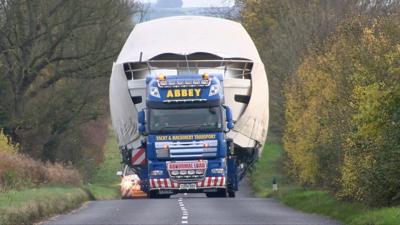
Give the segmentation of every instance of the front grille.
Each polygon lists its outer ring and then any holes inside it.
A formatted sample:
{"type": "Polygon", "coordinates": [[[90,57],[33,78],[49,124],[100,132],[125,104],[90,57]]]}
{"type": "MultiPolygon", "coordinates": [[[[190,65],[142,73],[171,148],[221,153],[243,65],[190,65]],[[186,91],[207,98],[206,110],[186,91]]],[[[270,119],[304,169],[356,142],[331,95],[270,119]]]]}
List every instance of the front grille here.
{"type": "MultiPolygon", "coordinates": [[[[201,169],[202,173],[200,175],[200,173],[192,175],[189,175],[187,174],[189,170],[176,170],[169,171],[170,178],[175,181],[179,183],[189,183],[198,182],[199,180],[203,180],[205,176],[206,170],[204,169],[205,170],[201,169]],[[173,173],[174,171],[178,171],[180,173],[181,171],[185,171],[186,175],[180,175],[182,174],[177,175],[173,175],[173,173]]],[[[200,171],[198,168],[197,171],[200,171]]]]}
{"type": "MultiPolygon", "coordinates": [[[[203,141],[178,142],[155,142],[156,152],[162,152],[158,150],[162,150],[166,146],[168,146],[168,150],[169,158],[175,159],[188,158],[203,158],[216,157],[218,149],[218,140],[205,140],[203,141]]],[[[158,155],[159,158],[165,158],[165,155],[158,155]]]]}

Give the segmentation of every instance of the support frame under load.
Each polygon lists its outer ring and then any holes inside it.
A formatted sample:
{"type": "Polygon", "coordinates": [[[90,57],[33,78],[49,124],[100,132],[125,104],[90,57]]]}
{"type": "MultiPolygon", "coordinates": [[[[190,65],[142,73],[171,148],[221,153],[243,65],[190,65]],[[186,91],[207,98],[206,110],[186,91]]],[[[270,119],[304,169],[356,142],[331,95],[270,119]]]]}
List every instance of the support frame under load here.
{"type": "MultiPolygon", "coordinates": [[[[235,120],[235,128],[228,135],[240,149],[255,149],[258,145],[261,152],[267,133],[269,113],[268,86],[267,76],[261,59],[253,41],[247,32],[240,23],[224,19],[199,16],[179,16],[159,19],[137,24],[129,36],[113,66],[110,82],[110,107],[113,126],[120,147],[139,147],[141,137],[137,131],[137,109],[142,109],[145,101],[146,87],[145,78],[150,74],[155,75],[164,68],[166,73],[170,69],[176,67],[176,72],[192,72],[200,73],[205,69],[213,68],[225,77],[224,82],[225,104],[232,106],[235,120]],[[133,99],[136,95],[141,97],[139,98],[133,99]],[[168,64],[167,68],[162,64],[168,64]]],[[[208,73],[212,74],[215,70],[208,73]]]]}
{"type": "MultiPolygon", "coordinates": [[[[214,74],[223,74],[224,80],[225,104],[232,108],[234,116],[234,121],[238,124],[242,119],[243,114],[246,112],[247,107],[250,102],[252,94],[252,76],[253,62],[250,60],[240,59],[190,60],[157,59],[144,62],[129,62],[123,64],[124,71],[128,84],[130,94],[132,99],[142,98],[142,101],[136,101],[135,108],[139,111],[145,108],[145,100],[146,90],[145,79],[149,76],[157,76],[161,74],[165,75],[188,74],[200,74],[205,73],[214,74]]],[[[236,145],[243,148],[258,148],[261,146],[258,140],[241,132],[237,126],[228,136],[233,138],[236,145]]],[[[246,124],[250,123],[254,126],[261,127],[254,119],[247,119],[248,122],[241,124],[246,124]]],[[[246,134],[254,133],[251,127],[251,132],[246,134]]]]}
{"type": "Polygon", "coordinates": [[[129,62],[123,64],[125,73],[127,80],[145,79],[147,76],[151,75],[155,76],[160,74],[169,75],[164,73],[171,73],[171,75],[182,74],[191,74],[214,73],[223,74],[224,79],[232,78],[239,79],[247,79],[251,80],[251,72],[253,64],[252,60],[238,59],[222,59],[220,60],[151,60],[144,62],[129,62]]]}

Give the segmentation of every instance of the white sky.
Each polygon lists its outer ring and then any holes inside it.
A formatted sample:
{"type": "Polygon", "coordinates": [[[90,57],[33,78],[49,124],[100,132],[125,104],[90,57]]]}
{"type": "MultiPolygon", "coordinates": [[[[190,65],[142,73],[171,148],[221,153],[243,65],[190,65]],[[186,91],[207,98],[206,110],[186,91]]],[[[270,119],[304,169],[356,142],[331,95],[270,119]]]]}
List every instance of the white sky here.
{"type": "MultiPolygon", "coordinates": [[[[234,0],[183,0],[183,7],[227,7],[225,6],[229,7],[234,5],[234,0]]],[[[150,2],[154,3],[158,1],[156,0],[138,0],[138,1],[146,3],[150,2]]]]}

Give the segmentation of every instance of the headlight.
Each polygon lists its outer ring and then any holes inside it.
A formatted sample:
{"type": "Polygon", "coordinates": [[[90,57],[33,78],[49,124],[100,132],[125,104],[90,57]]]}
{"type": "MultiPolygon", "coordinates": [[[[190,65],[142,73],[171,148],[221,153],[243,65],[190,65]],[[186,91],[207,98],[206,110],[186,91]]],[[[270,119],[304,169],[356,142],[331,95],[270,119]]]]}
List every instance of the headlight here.
{"type": "Polygon", "coordinates": [[[217,174],[224,174],[225,170],[222,168],[213,168],[215,169],[211,169],[211,172],[217,174]]]}
{"type": "Polygon", "coordinates": [[[219,93],[220,86],[219,84],[215,84],[211,86],[210,89],[209,96],[213,96],[219,93]]]}
{"type": "Polygon", "coordinates": [[[195,170],[188,170],[188,175],[194,175],[195,174],[195,170]]]}
{"type": "Polygon", "coordinates": [[[196,170],[196,174],[198,175],[202,175],[203,174],[203,170],[196,170]]]}
{"type": "Polygon", "coordinates": [[[181,170],[180,173],[180,175],[186,175],[187,173],[187,171],[185,170],[181,170]]]}
{"type": "Polygon", "coordinates": [[[161,170],[153,170],[151,173],[152,176],[159,176],[163,175],[163,171],[161,170]]]}
{"type": "Polygon", "coordinates": [[[179,171],[175,170],[173,171],[171,171],[171,175],[175,176],[178,175],[179,175],[179,171]]]}
{"type": "Polygon", "coordinates": [[[155,97],[160,98],[160,94],[158,88],[156,87],[151,87],[150,90],[150,95],[155,97]]]}

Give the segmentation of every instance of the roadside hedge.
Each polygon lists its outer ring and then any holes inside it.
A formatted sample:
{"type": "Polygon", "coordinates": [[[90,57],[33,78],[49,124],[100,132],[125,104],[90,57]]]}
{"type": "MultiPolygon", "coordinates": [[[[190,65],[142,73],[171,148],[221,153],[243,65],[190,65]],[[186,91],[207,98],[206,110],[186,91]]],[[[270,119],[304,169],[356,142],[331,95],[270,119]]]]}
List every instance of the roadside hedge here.
{"type": "Polygon", "coordinates": [[[392,205],[400,202],[400,38],[400,20],[398,16],[392,15],[385,17],[377,17],[373,19],[362,16],[352,18],[338,27],[336,32],[320,48],[313,51],[304,59],[285,89],[286,105],[286,123],[284,139],[284,147],[287,157],[286,167],[290,175],[303,185],[328,188],[340,198],[361,201],[370,205],[392,205]]]}

